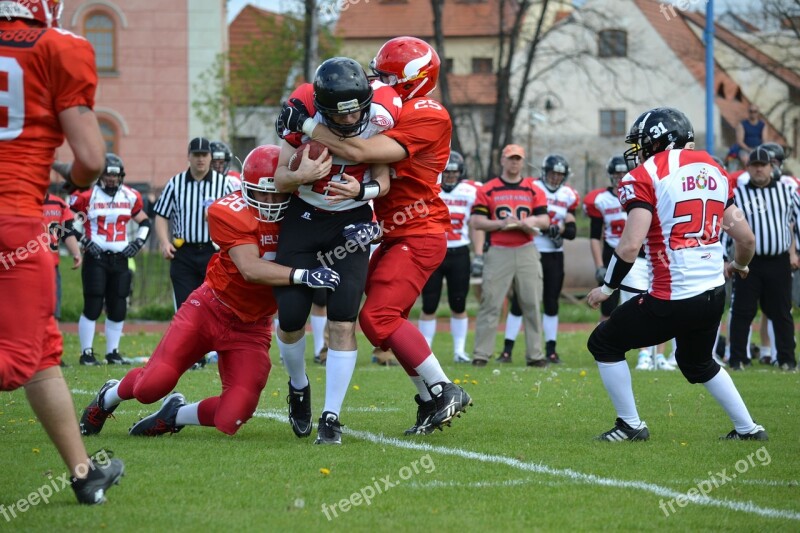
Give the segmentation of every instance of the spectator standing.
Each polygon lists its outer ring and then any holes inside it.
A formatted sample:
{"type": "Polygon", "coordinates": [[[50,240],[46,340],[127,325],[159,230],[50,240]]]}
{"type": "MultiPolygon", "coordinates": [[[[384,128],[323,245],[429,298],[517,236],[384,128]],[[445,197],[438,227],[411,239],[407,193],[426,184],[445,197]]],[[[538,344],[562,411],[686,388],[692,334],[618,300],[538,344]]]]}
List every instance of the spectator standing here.
{"type": "Polygon", "coordinates": [[[734,278],[729,332],[730,348],[730,367],[738,371],[748,364],[747,355],[748,334],[759,303],[764,312],[772,321],[775,336],[773,340],[778,364],[785,370],[796,369],[794,325],[791,310],[792,270],[789,251],[792,241],[792,230],[800,214],[800,199],[791,186],[775,178],[771,162],[772,158],[770,151],[759,146],[750,155],[747,169],[750,179],[745,183],[738,185],[734,191],[736,204],[743,212],[755,235],[756,248],[749,275],[745,279],[734,278]]]}
{"type": "Polygon", "coordinates": [[[543,159],[541,170],[541,178],[533,182],[546,197],[548,214],[550,218],[550,225],[546,233],[538,235],[534,238],[535,244],[541,255],[543,279],[543,302],[544,306],[543,327],[545,338],[545,356],[549,362],[557,364],[561,362],[556,350],[558,323],[559,300],[565,274],[563,243],[564,239],[573,240],[577,233],[575,213],[580,203],[580,197],[576,190],[566,184],[570,171],[568,161],[562,155],[550,154],[543,159]]]}
{"type": "Polygon", "coordinates": [[[105,324],[106,344],[106,361],[110,364],[130,364],[119,354],[119,346],[127,310],[127,299],[131,291],[132,275],[128,263],[144,246],[150,231],[150,221],[143,209],[141,194],[123,184],[125,173],[122,160],[114,154],[107,153],[105,168],[96,185],[75,198],[72,209],[85,215],[83,243],[86,256],[82,272],[84,306],[79,321],[79,335],[81,346],[80,364],[91,366],[99,364],[94,355],[93,348],[96,321],[105,306],[107,317],[105,324]],[[135,239],[129,242],[127,227],[130,220],[137,222],[139,226],[135,239]]]}
{"type": "Polygon", "coordinates": [[[61,336],[54,319],[55,289],[52,259],[46,246],[42,248],[43,218],[43,203],[50,180],[50,169],[56,150],[66,139],[75,157],[71,165],[61,163],[58,167],[71,187],[88,187],[103,169],[104,143],[93,109],[97,80],[94,52],[89,42],[79,36],[57,28],[62,6],[60,2],[40,0],[33,9],[29,0],[3,1],[0,19],[0,62],[3,66],[3,120],[0,124],[0,228],[0,291],[3,301],[0,311],[0,391],[12,391],[24,386],[26,399],[68,468],[71,486],[81,504],[99,504],[105,501],[105,493],[124,474],[124,464],[117,458],[103,463],[89,458],[79,432],[72,398],[59,366],[61,355],[61,336]]]}
{"type": "Polygon", "coordinates": [[[654,108],[640,115],[633,124],[625,141],[632,147],[624,155],[631,171],[620,181],[619,198],[628,215],[625,227],[606,273],[603,286],[592,289],[586,300],[594,308],[616,291],[630,271],[641,248],[645,247],[651,282],[648,293],[629,300],[619,306],[606,321],[599,324],[589,338],[587,346],[597,362],[599,373],[617,414],[614,427],[598,436],[597,440],[613,442],[649,440],[649,429],[637,412],[630,371],[624,355],[632,348],[655,345],[674,337],[676,341],[676,359],[683,376],[691,383],[701,383],[727,413],[735,427],[724,438],[740,440],[769,440],[765,429],[754,422],[729,374],[712,359],[712,350],[725,302],[724,275],[747,277],[749,263],[754,251],[755,239],[739,208],[733,202],[733,192],[726,174],[705,151],[694,151],[694,130],[687,117],[675,108],[654,108]],[[723,228],[736,244],[734,261],[724,265],[720,238],[723,228]]]}
{"type": "Polygon", "coordinates": [[[466,311],[466,301],[470,286],[471,265],[469,247],[475,230],[469,226],[469,220],[479,185],[467,179],[463,156],[459,152],[451,151],[449,160],[442,177],[440,197],[447,206],[450,214],[451,228],[447,233],[447,252],[442,263],[430,277],[422,290],[422,311],[417,325],[431,348],[436,331],[436,312],[441,296],[443,280],[447,281],[448,302],[451,311],[450,326],[454,349],[454,362],[471,362],[465,347],[469,320],[466,311]]]}
{"type": "Polygon", "coordinates": [[[211,147],[208,138],[196,137],[189,142],[188,151],[189,169],[171,177],[155,205],[155,229],[163,257],[170,261],[170,277],[172,282],[175,310],[179,308],[191,292],[201,285],[205,277],[207,266],[216,249],[210,236],[207,219],[207,209],[216,200],[232,192],[234,188],[225,176],[211,169],[211,147]],[[170,222],[172,226],[172,239],[170,239],[170,222]]]}
{"type": "Polygon", "coordinates": [[[472,365],[485,366],[494,351],[497,326],[502,305],[513,282],[522,312],[526,341],[526,361],[528,366],[543,367],[548,364],[541,350],[541,329],[540,302],[542,294],[542,275],[540,255],[533,241],[534,236],[548,229],[550,225],[545,196],[530,178],[523,178],[521,173],[524,163],[525,151],[520,145],[510,144],[503,148],[501,161],[502,175],[486,182],[479,190],[473,209],[471,224],[475,229],[491,233],[489,250],[484,254],[483,283],[480,307],[476,321],[475,345],[472,365]]]}

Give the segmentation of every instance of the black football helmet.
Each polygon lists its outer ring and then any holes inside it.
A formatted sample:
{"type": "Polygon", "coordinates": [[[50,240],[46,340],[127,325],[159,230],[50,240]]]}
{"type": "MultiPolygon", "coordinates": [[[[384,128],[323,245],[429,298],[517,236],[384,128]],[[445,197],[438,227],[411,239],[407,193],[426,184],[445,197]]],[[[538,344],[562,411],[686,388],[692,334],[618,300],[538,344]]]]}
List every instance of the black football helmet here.
{"type": "Polygon", "coordinates": [[[638,117],[633,123],[625,140],[626,144],[633,145],[623,154],[629,170],[633,169],[657,153],[670,149],[683,148],[689,143],[694,141],[694,133],[692,124],[682,112],[674,108],[658,107],[647,111],[638,117]]]}
{"type": "Polygon", "coordinates": [[[777,180],[781,178],[782,174],[783,164],[785,157],[785,152],[782,146],[773,142],[760,144],[759,148],[765,148],[769,154],[772,166],[772,177],[777,180]]]}
{"type": "Polygon", "coordinates": [[[317,69],[313,83],[314,95],[314,105],[326,120],[327,126],[336,133],[344,137],[351,137],[356,136],[363,132],[367,125],[370,117],[369,111],[373,96],[373,91],[365,72],[359,63],[352,59],[344,57],[334,57],[323,62],[317,69]],[[354,124],[339,124],[333,118],[342,117],[360,111],[360,118],[354,124]]]}
{"type": "Polygon", "coordinates": [[[104,170],[98,181],[98,184],[103,192],[113,197],[119,189],[123,182],[125,176],[124,165],[120,157],[112,153],[106,153],[104,170]]]}
{"type": "Polygon", "coordinates": [[[455,151],[451,151],[447,165],[443,173],[441,187],[444,192],[451,192],[458,184],[462,180],[466,177],[465,161],[462,155],[455,151]]]}
{"type": "Polygon", "coordinates": [[[620,155],[616,155],[611,157],[608,161],[606,169],[611,184],[614,188],[618,186],[618,180],[622,177],[618,174],[625,174],[629,171],[624,157],[620,155]]]}
{"type": "Polygon", "coordinates": [[[226,176],[230,168],[233,155],[231,149],[225,142],[219,141],[213,141],[210,143],[211,155],[211,168],[216,171],[226,176]]]}
{"type": "Polygon", "coordinates": [[[541,170],[541,180],[544,186],[551,192],[555,192],[567,181],[569,174],[569,165],[565,157],[557,154],[549,154],[543,160],[541,170]]]}

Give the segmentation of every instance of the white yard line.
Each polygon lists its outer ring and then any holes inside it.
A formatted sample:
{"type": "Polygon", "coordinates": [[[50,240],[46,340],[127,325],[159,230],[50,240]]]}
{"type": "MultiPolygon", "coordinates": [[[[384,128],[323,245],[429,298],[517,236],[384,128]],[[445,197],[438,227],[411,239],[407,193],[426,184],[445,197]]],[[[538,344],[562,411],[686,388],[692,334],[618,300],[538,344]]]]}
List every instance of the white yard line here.
{"type": "MultiPolygon", "coordinates": [[[[781,518],[800,521],[800,512],[759,506],[755,503],[712,498],[705,496],[692,496],[652,483],[641,481],[630,481],[583,473],[570,469],[553,468],[543,464],[527,463],[512,458],[469,451],[463,449],[432,445],[413,439],[400,439],[345,427],[342,432],[356,438],[382,445],[392,446],[398,448],[448,455],[479,462],[500,464],[520,470],[564,478],[576,483],[626,489],[632,489],[651,493],[667,499],[684,498],[695,504],[706,506],[723,508],[771,518],[781,518]]],[[[260,411],[253,416],[270,419],[288,424],[286,412],[281,411],[260,411]]]]}

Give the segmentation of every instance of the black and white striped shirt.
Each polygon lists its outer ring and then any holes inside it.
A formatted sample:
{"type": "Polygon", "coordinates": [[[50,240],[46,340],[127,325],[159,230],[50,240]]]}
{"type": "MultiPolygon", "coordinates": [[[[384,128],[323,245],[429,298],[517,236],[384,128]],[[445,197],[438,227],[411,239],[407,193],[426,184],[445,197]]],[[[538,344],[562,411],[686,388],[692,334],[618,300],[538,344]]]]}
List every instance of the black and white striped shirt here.
{"type": "Polygon", "coordinates": [[[734,191],[734,198],[736,205],[744,212],[745,217],[752,229],[755,236],[756,256],[776,256],[787,252],[792,242],[792,226],[800,216],[800,198],[791,186],[780,181],[773,180],[765,187],[755,187],[750,182],[739,184],[734,191]]]}
{"type": "Polygon", "coordinates": [[[174,176],[170,179],[156,203],[154,209],[155,213],[172,221],[173,233],[175,237],[184,239],[188,243],[205,243],[211,241],[206,216],[206,209],[214,201],[234,191],[234,187],[226,177],[211,169],[201,181],[195,180],[188,169],[183,172],[174,176]]]}

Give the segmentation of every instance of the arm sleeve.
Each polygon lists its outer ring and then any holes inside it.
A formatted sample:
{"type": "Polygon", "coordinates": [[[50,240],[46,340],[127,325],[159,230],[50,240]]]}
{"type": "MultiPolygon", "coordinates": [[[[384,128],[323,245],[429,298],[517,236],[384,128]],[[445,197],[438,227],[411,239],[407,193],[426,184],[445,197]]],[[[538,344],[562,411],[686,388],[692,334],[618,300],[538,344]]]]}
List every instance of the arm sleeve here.
{"type": "Polygon", "coordinates": [[[603,232],[603,225],[604,227],[603,219],[599,217],[591,216],[590,219],[590,239],[602,240],[603,232]]]}

